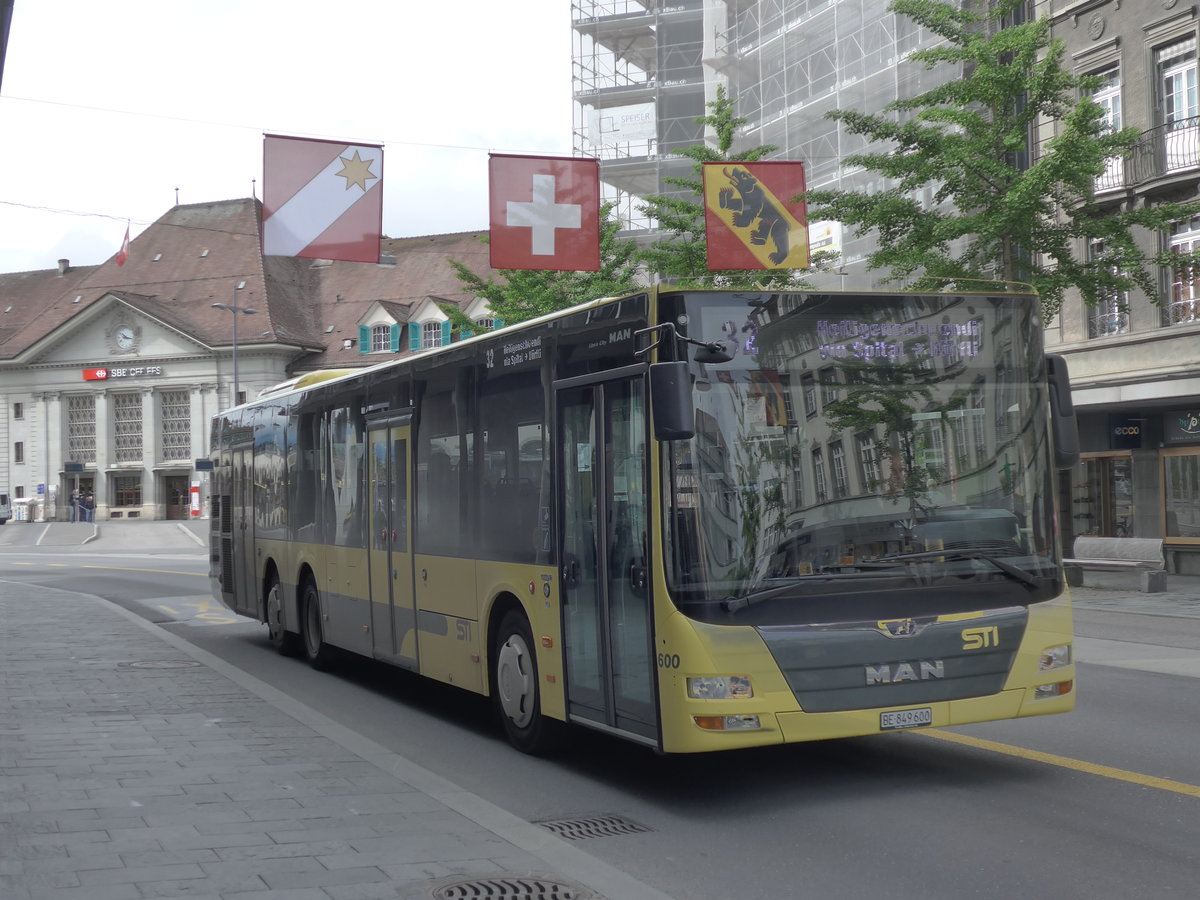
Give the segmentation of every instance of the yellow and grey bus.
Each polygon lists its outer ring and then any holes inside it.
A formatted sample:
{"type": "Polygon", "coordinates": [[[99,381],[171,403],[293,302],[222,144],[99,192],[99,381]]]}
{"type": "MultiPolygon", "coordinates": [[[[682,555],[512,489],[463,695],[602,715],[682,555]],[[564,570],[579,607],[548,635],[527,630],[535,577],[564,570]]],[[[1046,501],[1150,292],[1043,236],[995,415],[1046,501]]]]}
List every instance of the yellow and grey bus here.
{"type": "Polygon", "coordinates": [[[212,576],[215,594],[230,609],[265,623],[272,644],[323,669],[344,653],[373,658],[493,698],[509,740],[524,751],[543,752],[571,722],[671,753],[709,751],[1063,712],[1075,705],[1072,617],[1056,527],[1055,471],[1071,467],[1079,451],[1065,365],[1043,351],[1037,296],[1012,293],[938,294],[697,291],[657,288],[632,296],[604,299],[366,369],[305,375],[215,417],[213,428],[212,576]]]}

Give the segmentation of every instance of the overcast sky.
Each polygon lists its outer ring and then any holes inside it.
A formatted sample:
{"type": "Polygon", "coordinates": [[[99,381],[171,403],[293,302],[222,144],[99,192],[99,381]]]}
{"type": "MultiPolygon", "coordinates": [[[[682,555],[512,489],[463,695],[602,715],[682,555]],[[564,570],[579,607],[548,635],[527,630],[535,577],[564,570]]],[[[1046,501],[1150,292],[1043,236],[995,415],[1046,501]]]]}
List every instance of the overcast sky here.
{"type": "Polygon", "coordinates": [[[129,219],[133,238],[177,202],[188,204],[262,195],[262,135],[267,132],[385,145],[384,233],[395,237],[487,228],[487,154],[493,152],[571,155],[571,5],[563,0],[351,0],[345,3],[311,0],[145,0],[16,0],[0,97],[0,273],[53,268],[61,257],[80,265],[98,264],[117,252],[129,219]]]}

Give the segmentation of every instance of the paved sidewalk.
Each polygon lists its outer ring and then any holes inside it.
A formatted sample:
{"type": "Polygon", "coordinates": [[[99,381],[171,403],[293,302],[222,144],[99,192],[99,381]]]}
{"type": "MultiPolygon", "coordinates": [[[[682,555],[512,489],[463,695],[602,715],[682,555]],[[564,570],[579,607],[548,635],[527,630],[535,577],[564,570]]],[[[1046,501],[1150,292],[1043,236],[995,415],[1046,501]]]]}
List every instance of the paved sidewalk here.
{"type": "Polygon", "coordinates": [[[34,898],[113,900],[187,896],[193,900],[354,900],[445,897],[669,899],[666,895],[349,730],[219,659],[103,599],[0,581],[0,896],[7,900],[34,898]]]}
{"type": "Polygon", "coordinates": [[[1070,588],[1073,603],[1077,608],[1129,612],[1153,615],[1192,618],[1200,618],[1200,576],[1168,574],[1166,578],[1166,591],[1150,593],[1141,591],[1141,573],[1134,571],[1117,571],[1085,570],[1083,586],[1070,588]]]}

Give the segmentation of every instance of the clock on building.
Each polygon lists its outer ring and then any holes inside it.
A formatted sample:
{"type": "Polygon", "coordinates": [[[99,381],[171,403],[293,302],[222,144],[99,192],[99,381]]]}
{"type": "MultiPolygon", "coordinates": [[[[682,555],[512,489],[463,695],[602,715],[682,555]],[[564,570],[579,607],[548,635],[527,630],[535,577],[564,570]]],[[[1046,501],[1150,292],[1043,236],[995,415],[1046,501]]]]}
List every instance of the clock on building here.
{"type": "Polygon", "coordinates": [[[115,328],[112,333],[112,339],[116,349],[122,352],[129,352],[135,350],[137,346],[139,337],[138,330],[131,325],[122,323],[115,328]]]}

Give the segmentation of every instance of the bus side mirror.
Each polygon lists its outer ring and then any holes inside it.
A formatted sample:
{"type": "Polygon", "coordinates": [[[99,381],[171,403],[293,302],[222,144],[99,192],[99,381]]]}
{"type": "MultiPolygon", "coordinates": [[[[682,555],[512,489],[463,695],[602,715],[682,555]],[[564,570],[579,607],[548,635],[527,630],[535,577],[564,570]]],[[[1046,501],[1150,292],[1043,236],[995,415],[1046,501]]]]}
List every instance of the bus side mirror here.
{"type": "Polygon", "coordinates": [[[1058,471],[1069,471],[1079,463],[1080,450],[1077,421],[1071,396],[1068,368],[1065,358],[1056,354],[1048,354],[1046,358],[1051,417],[1055,451],[1055,464],[1058,471]]]}
{"type": "Polygon", "coordinates": [[[649,368],[650,393],[655,439],[661,441],[682,440],[692,438],[695,433],[695,415],[691,393],[691,381],[686,361],[652,363],[649,368]]]}

